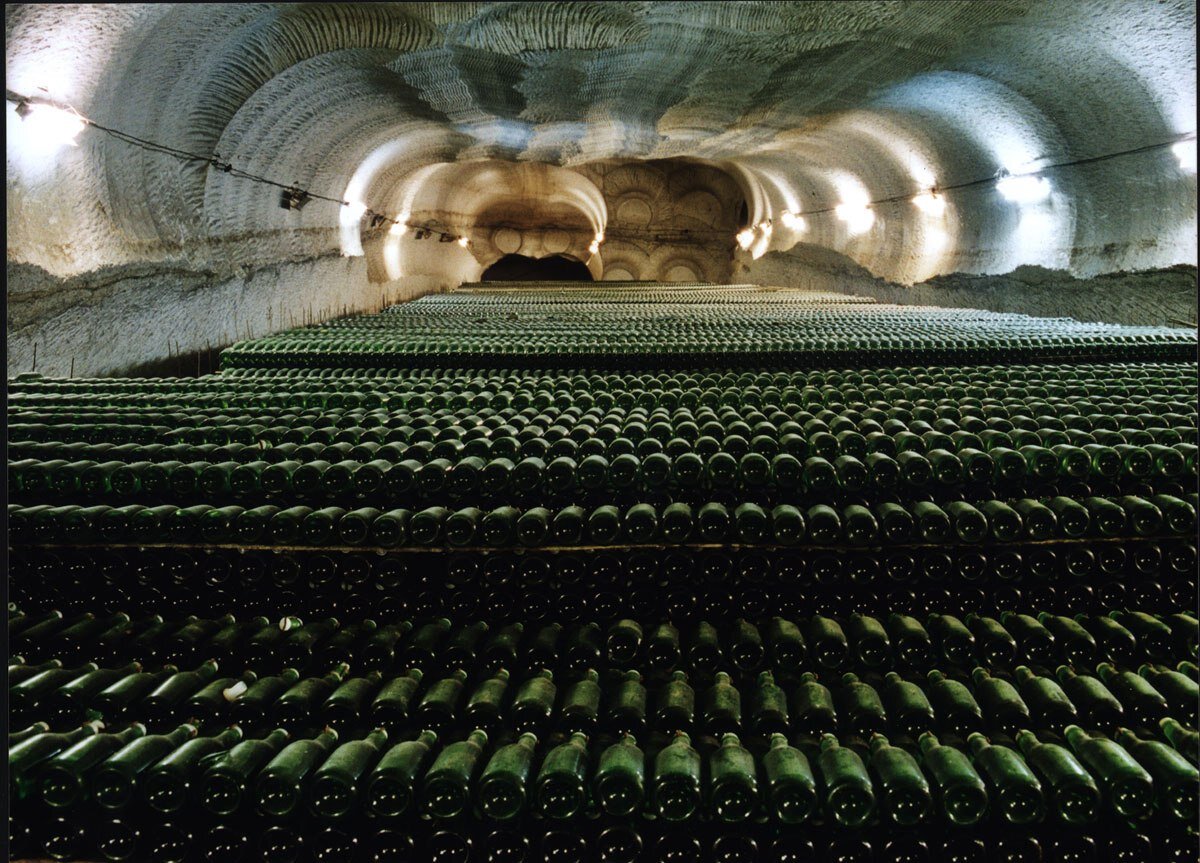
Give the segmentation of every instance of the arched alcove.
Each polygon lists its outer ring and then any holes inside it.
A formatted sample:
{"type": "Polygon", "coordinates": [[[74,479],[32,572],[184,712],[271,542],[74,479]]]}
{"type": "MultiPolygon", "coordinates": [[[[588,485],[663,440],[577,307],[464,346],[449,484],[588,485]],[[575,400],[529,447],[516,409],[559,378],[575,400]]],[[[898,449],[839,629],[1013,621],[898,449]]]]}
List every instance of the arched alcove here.
{"type": "Polygon", "coordinates": [[[519,254],[508,254],[499,259],[484,271],[480,281],[534,281],[541,280],[564,281],[593,281],[593,275],[582,262],[562,255],[553,255],[537,258],[519,254]]]}

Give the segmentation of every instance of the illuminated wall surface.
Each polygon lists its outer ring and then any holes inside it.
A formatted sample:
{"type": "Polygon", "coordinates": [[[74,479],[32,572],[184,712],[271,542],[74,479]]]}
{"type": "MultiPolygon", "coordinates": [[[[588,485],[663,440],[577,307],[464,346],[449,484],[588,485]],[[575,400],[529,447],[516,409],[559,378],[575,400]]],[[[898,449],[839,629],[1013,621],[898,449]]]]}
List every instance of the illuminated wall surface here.
{"type": "Polygon", "coordinates": [[[780,282],[805,283],[803,244],[832,252],[879,279],[906,286],[946,273],[1003,274],[1025,264],[1085,277],[1196,263],[1195,7],[1184,0],[1001,3],[489,3],[20,6],[6,12],[7,92],[69,106],[109,128],[201,157],[189,163],[142,149],[89,127],[64,146],[64,116],[37,106],[22,123],[7,102],[9,370],[30,370],[36,342],[43,371],[111,371],[352,309],[367,309],[473,279],[503,254],[569,254],[602,278],[744,280],[759,261],[780,282]],[[351,205],[316,200],[300,211],[280,208],[276,189],[215,168],[208,159],[351,205]],[[413,225],[435,225],[470,242],[464,247],[369,223],[366,208],[413,225]],[[1148,147],[1145,151],[1061,169],[1046,167],[1148,147]],[[117,343],[103,337],[115,328],[135,336],[117,343]]]}

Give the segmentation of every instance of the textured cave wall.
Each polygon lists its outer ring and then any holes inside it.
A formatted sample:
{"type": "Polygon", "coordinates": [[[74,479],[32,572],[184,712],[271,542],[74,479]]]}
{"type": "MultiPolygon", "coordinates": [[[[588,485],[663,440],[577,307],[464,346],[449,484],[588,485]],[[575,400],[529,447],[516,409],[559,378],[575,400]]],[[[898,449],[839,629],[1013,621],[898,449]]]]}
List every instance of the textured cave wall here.
{"type": "MultiPolygon", "coordinates": [[[[564,237],[532,225],[518,240],[587,259],[594,272],[724,280],[727,239],[707,245],[620,236],[631,229],[665,232],[694,219],[712,227],[710,194],[725,178],[683,206],[662,159],[707,165],[736,184],[755,230],[747,255],[762,266],[801,244],[825,248],[896,284],[913,285],[953,272],[998,275],[1033,266],[1083,277],[1196,263],[1196,177],[1169,147],[1046,173],[1053,190],[1044,201],[1008,201],[988,182],[945,193],[944,212],[920,210],[907,197],[925,190],[1173,140],[1196,127],[1195,4],[1189,0],[1010,0],[909,3],[872,0],[790,3],[748,2],[574,2],[327,4],[10,4],[5,7],[7,87],[67,105],[123,131],[200,155],[187,165],[86,130],[77,147],[41,148],[7,105],[7,256],[14,300],[29,309],[9,354],[11,372],[38,341],[40,365],[60,367],[106,329],[91,324],[136,315],[216,341],[230,328],[232,298],[251,303],[238,319],[264,320],[267,307],[371,309],[386,285],[410,295],[475,277],[514,237],[476,229],[535,199],[539,219],[585,215],[564,237]],[[218,156],[252,172],[402,216],[428,172],[486,162],[567,170],[598,188],[607,211],[597,218],[588,193],[560,206],[539,193],[441,208],[473,244],[468,248],[372,234],[357,211],[316,200],[299,212],[279,209],[276,191],[221,172],[205,160],[218,156]],[[891,197],[861,229],[832,213],[834,206],[891,197]],[[91,290],[120,271],[136,273],[125,290],[91,290]],[[29,305],[18,286],[31,283],[56,300],[29,305]],[[317,272],[337,273],[342,284],[324,284],[317,272]],[[594,256],[587,247],[601,231],[606,239],[594,256]],[[50,274],[29,281],[26,265],[50,274]],[[784,212],[811,214],[789,224],[784,212]]],[[[136,364],[168,339],[150,327],[143,338],[90,347],[108,369],[136,364]]],[[[1006,291],[1036,290],[1023,280],[1008,280],[1006,291]]]]}
{"type": "Polygon", "coordinates": [[[36,369],[47,376],[99,376],[122,373],[174,356],[219,349],[239,339],[335,317],[355,309],[374,309],[444,287],[430,280],[413,279],[374,286],[370,297],[361,288],[366,282],[366,259],[335,255],[290,262],[229,276],[186,267],[172,270],[159,265],[129,264],[105,268],[63,280],[34,265],[8,263],[7,366],[9,376],[36,369]]]}
{"type": "Polygon", "coordinates": [[[717,168],[685,160],[662,160],[646,161],[617,160],[581,166],[579,172],[593,181],[603,195],[609,216],[603,245],[604,279],[615,280],[702,281],[727,284],[731,276],[733,237],[739,228],[737,216],[744,197],[734,177],[717,168]]]}
{"type": "Polygon", "coordinates": [[[1141,271],[1111,273],[1080,279],[1068,272],[1026,265],[1002,275],[947,274],[908,287],[878,278],[850,259],[824,248],[800,245],[785,253],[769,253],[754,261],[743,254],[733,273],[736,281],[850,293],[889,303],[980,309],[1048,317],[1068,317],[1083,321],[1136,325],[1197,326],[1197,267],[1189,264],[1141,271]]]}

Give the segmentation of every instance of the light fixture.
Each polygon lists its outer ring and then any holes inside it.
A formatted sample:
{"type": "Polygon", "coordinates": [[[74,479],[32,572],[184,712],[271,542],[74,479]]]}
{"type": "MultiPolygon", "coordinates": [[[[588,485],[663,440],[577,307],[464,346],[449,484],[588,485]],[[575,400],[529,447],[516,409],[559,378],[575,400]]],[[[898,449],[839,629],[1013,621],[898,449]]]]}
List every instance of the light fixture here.
{"type": "Polygon", "coordinates": [[[310,195],[304,191],[294,187],[290,187],[281,191],[279,206],[286,210],[301,210],[311,199],[310,195]]]}
{"type": "Polygon", "coordinates": [[[794,231],[804,231],[806,227],[806,222],[804,218],[798,214],[790,210],[784,210],[781,214],[781,220],[784,226],[794,231]]]}
{"type": "Polygon", "coordinates": [[[1048,178],[1032,175],[1011,175],[1007,171],[1003,171],[996,183],[996,190],[1007,200],[1020,204],[1036,203],[1049,197],[1051,186],[1048,178]]]}
{"type": "Polygon", "coordinates": [[[934,216],[940,216],[945,213],[946,205],[944,197],[938,194],[936,190],[931,189],[930,191],[922,193],[913,198],[913,204],[918,207],[921,211],[934,216]]]}
{"type": "Polygon", "coordinates": [[[365,204],[360,201],[351,201],[343,203],[346,206],[351,214],[351,219],[360,219],[370,210],[365,204]]]}
{"type": "Polygon", "coordinates": [[[370,229],[374,230],[383,226],[387,219],[384,215],[377,213],[372,213],[370,220],[370,229]]]}
{"type": "Polygon", "coordinates": [[[470,244],[469,238],[465,236],[461,236],[457,240],[458,245],[466,249],[470,244]]]}
{"type": "Polygon", "coordinates": [[[80,114],[48,104],[23,99],[17,102],[15,111],[21,119],[23,132],[35,140],[39,146],[57,150],[63,146],[77,146],[76,138],[88,123],[80,114]]]}
{"type": "Polygon", "coordinates": [[[855,203],[843,202],[835,207],[835,215],[846,224],[849,231],[852,235],[861,234],[870,229],[874,222],[874,211],[865,203],[855,203]]]}
{"type": "Polygon", "coordinates": [[[404,220],[398,220],[394,222],[389,230],[389,234],[393,236],[403,236],[407,231],[408,227],[404,220]]]}
{"type": "Polygon", "coordinates": [[[746,228],[736,234],[736,239],[737,243],[741,249],[746,250],[750,247],[754,239],[754,233],[752,229],[746,228]]]}
{"type": "Polygon", "coordinates": [[[1196,173],[1197,167],[1197,140],[1193,139],[1176,142],[1172,147],[1172,151],[1178,160],[1180,167],[1183,172],[1192,174],[1196,173]]]}

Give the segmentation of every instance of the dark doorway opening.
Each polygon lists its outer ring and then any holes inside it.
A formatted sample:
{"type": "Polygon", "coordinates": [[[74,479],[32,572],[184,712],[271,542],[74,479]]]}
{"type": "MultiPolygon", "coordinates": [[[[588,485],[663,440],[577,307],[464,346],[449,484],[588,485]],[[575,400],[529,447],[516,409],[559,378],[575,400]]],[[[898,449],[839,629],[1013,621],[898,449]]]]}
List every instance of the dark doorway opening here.
{"type": "Polygon", "coordinates": [[[560,255],[555,255],[543,258],[535,258],[518,254],[510,254],[501,258],[483,272],[481,278],[482,282],[507,281],[594,281],[592,274],[583,263],[560,255]]]}

